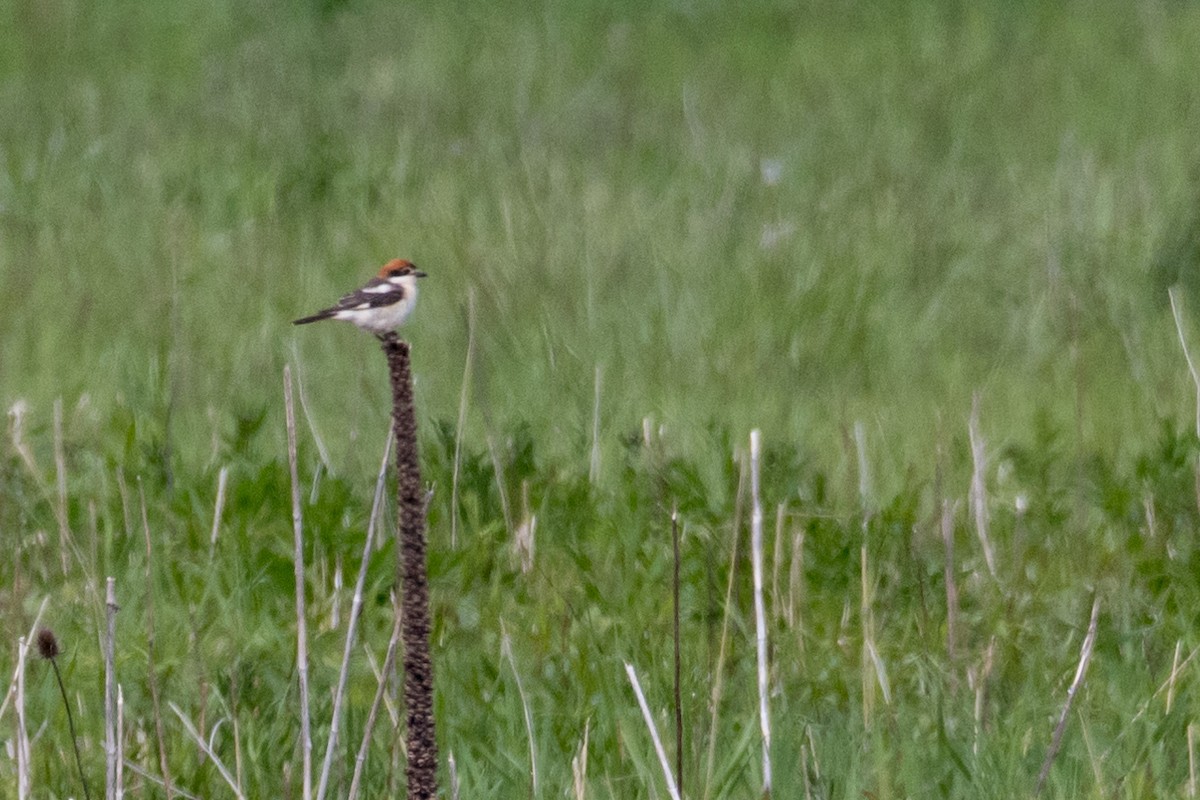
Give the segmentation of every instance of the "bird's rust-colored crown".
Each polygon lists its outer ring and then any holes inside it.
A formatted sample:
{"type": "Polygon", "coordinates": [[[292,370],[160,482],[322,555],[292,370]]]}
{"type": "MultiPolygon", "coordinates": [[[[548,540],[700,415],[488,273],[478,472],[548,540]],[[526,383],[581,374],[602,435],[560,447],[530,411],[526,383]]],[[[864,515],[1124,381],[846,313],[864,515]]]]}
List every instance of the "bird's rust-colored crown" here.
{"type": "Polygon", "coordinates": [[[412,262],[404,259],[394,259],[387,262],[379,271],[378,277],[385,278],[408,271],[415,271],[416,267],[412,262]]]}

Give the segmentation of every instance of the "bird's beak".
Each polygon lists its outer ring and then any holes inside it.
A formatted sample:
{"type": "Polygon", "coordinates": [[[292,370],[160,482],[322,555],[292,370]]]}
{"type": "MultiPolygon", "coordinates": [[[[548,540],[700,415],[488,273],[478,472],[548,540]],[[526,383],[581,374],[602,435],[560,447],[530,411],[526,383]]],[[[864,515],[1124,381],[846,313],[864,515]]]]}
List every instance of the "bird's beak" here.
{"type": "Polygon", "coordinates": [[[412,273],[414,277],[421,278],[427,277],[427,274],[422,271],[418,270],[412,273]]]}

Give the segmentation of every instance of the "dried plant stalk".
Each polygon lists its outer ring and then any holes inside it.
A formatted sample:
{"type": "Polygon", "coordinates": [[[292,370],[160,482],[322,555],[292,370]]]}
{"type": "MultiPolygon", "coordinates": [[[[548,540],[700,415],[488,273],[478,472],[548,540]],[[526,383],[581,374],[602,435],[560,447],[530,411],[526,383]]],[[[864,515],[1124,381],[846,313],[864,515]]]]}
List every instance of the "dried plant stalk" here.
{"type": "Polygon", "coordinates": [[[397,454],[400,570],[402,574],[402,592],[404,693],[407,715],[408,748],[406,770],[409,798],[433,800],[437,793],[437,748],[433,707],[433,672],[430,648],[431,622],[426,559],[425,518],[426,506],[423,495],[418,454],[409,344],[392,332],[380,338],[388,361],[393,397],[393,422],[397,454]]]}

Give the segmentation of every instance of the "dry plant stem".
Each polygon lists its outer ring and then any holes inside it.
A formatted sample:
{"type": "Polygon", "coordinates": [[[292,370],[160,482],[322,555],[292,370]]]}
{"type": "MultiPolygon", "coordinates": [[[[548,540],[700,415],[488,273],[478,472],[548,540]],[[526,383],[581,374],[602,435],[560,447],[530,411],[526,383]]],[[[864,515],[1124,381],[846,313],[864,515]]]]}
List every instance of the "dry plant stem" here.
{"type": "Polygon", "coordinates": [[[378,676],[377,690],[367,717],[361,742],[355,760],[355,766],[347,800],[356,800],[359,790],[371,739],[381,705],[386,696],[387,683],[394,666],[397,647],[401,637],[403,620],[401,610],[394,601],[394,622],[390,637],[383,667],[378,676]]]}
{"type": "Polygon", "coordinates": [[[1175,287],[1171,287],[1168,292],[1171,308],[1177,332],[1187,365],[1189,373],[1195,386],[1197,395],[1196,426],[1197,437],[1200,437],[1200,375],[1188,348],[1184,330],[1184,325],[1175,287]]]}
{"type": "Polygon", "coordinates": [[[63,415],[62,400],[60,396],[55,400],[53,408],[54,451],[56,470],[57,507],[56,513],[59,530],[61,566],[65,577],[69,571],[68,554],[72,548],[73,544],[69,527],[67,505],[67,484],[65,450],[63,438],[63,415]]]}
{"type": "Polygon", "coordinates": [[[1040,795],[1054,760],[1059,750],[1073,701],[1083,681],[1092,656],[1097,633],[1099,609],[1100,605],[1098,596],[1094,601],[1087,633],[1081,648],[1081,655],[1074,678],[1068,690],[1067,696],[1052,737],[1051,743],[1040,771],[1034,796],[1040,795]]]}
{"type": "MultiPolygon", "coordinates": [[[[146,551],[146,565],[145,569],[146,589],[147,668],[147,674],[153,709],[159,760],[159,766],[163,778],[166,797],[171,800],[174,794],[165,745],[165,733],[161,715],[160,696],[155,664],[154,599],[152,569],[152,546],[143,486],[139,477],[138,485],[141,519],[146,551]]],[[[117,756],[117,764],[119,768],[121,757],[117,756]]]]}
{"type": "Polygon", "coordinates": [[[995,558],[989,534],[989,524],[985,481],[986,461],[986,443],[980,431],[979,416],[980,396],[975,392],[972,402],[972,407],[968,423],[968,428],[973,468],[970,492],[970,502],[975,521],[976,531],[984,553],[985,561],[991,576],[996,579],[995,558]]]}
{"type": "Polygon", "coordinates": [[[783,556],[784,529],[787,513],[787,503],[778,503],[776,510],[772,567],[771,594],[773,612],[771,617],[776,620],[786,619],[786,612],[783,602],[783,595],[780,589],[780,575],[783,556]]]}
{"type": "Polygon", "coordinates": [[[954,547],[954,528],[955,504],[948,500],[942,500],[940,525],[945,554],[944,577],[946,591],[947,613],[947,629],[946,640],[948,661],[952,663],[956,660],[957,648],[957,624],[959,607],[958,598],[958,591],[955,578],[954,547]]]}
{"type": "MultiPolygon", "coordinates": [[[[15,695],[19,673],[21,667],[19,659],[16,665],[2,704],[0,704],[0,720],[2,720],[10,702],[15,695]]],[[[37,631],[40,627],[40,622],[48,603],[49,597],[43,599],[29,632],[25,639],[28,642],[33,640],[37,631]]]]}
{"type": "Polygon", "coordinates": [[[585,729],[578,754],[572,758],[571,766],[572,770],[572,780],[574,800],[586,800],[586,787],[588,752],[588,746],[590,731],[590,716],[585,722],[585,729]]]}
{"type": "Polygon", "coordinates": [[[228,466],[223,466],[219,471],[217,493],[215,500],[213,522],[210,537],[210,550],[209,557],[211,561],[214,556],[216,544],[218,539],[225,501],[228,477],[228,466]]]}
{"type": "Polygon", "coordinates": [[[198,732],[191,721],[175,703],[169,702],[170,709],[177,715],[189,736],[194,740],[202,752],[209,757],[217,768],[219,773],[239,800],[244,800],[245,796],[232,775],[222,761],[198,732]]]}
{"type": "Polygon", "coordinates": [[[467,414],[475,347],[475,322],[476,316],[474,287],[468,287],[467,328],[467,348],[460,394],[460,400],[457,419],[452,474],[451,523],[451,547],[456,549],[459,518],[459,482],[461,471],[461,462],[462,444],[467,414]]]}
{"type": "Polygon", "coordinates": [[[106,634],[104,642],[105,674],[105,744],[106,766],[106,800],[116,800],[118,767],[117,762],[115,647],[116,617],[119,607],[116,602],[115,579],[111,576],[106,579],[106,634]]]}
{"type": "Polygon", "coordinates": [[[1196,745],[1196,723],[1189,723],[1187,730],[1187,739],[1189,771],[1188,788],[1187,792],[1189,797],[1197,797],[1197,782],[1196,745]]]}
{"type": "Polygon", "coordinates": [[[764,595],[763,510],[760,493],[761,432],[756,428],[750,434],[751,495],[752,499],[751,528],[752,560],[756,633],[757,670],[759,701],[759,712],[762,742],[763,796],[770,796],[772,788],[771,760],[770,756],[771,736],[769,705],[769,696],[766,618],[764,595]]]}
{"type": "Polygon", "coordinates": [[[511,639],[507,633],[502,619],[501,628],[502,633],[501,646],[502,654],[508,661],[513,672],[522,706],[524,719],[526,727],[530,758],[531,786],[531,797],[539,797],[539,776],[536,758],[536,747],[532,724],[532,716],[525,692],[516,666],[511,644],[511,639]]]}
{"type": "MultiPolygon", "coordinates": [[[[118,683],[117,690],[116,750],[117,760],[116,769],[117,773],[116,780],[115,800],[123,800],[124,792],[124,702],[122,685],[118,683]]],[[[167,783],[164,781],[162,785],[166,787],[167,783]]]]}
{"type": "Polygon", "coordinates": [[[16,686],[16,758],[18,798],[24,800],[30,796],[31,787],[30,770],[30,751],[25,710],[25,666],[29,647],[26,637],[19,637],[18,644],[17,677],[16,686]]]}
{"type": "Polygon", "coordinates": [[[725,599],[721,634],[710,702],[711,714],[706,764],[704,798],[708,799],[712,787],[720,704],[723,692],[724,673],[723,671],[727,650],[730,617],[732,613],[732,598],[736,579],[740,529],[742,514],[742,500],[746,482],[746,465],[744,459],[740,459],[739,483],[735,501],[735,508],[731,539],[731,549],[729,574],[725,599]]]}
{"type": "Polygon", "coordinates": [[[334,694],[329,735],[315,800],[323,800],[326,792],[339,733],[345,693],[348,680],[350,662],[358,630],[358,623],[363,607],[363,597],[370,558],[373,549],[377,515],[382,503],[382,497],[388,461],[391,453],[391,430],[389,432],[376,483],[376,488],[358,575],[355,586],[345,640],[343,655],[337,686],[334,694]]]}
{"type": "Polygon", "coordinates": [[[1181,653],[1182,641],[1178,639],[1176,645],[1174,652],[1171,672],[1168,679],[1168,686],[1165,704],[1165,710],[1168,715],[1172,708],[1181,653]]]}
{"type": "Polygon", "coordinates": [[[601,466],[600,433],[600,416],[602,385],[602,368],[598,363],[595,368],[594,387],[594,397],[591,435],[592,439],[589,468],[589,484],[596,485],[599,479],[601,466]]]}
{"type": "Polygon", "coordinates": [[[388,361],[393,397],[393,420],[397,452],[400,567],[403,573],[402,594],[404,686],[408,732],[408,755],[406,767],[408,798],[432,800],[437,794],[437,747],[433,703],[433,672],[430,644],[431,623],[427,579],[425,528],[425,508],[418,455],[409,344],[391,333],[382,337],[382,346],[388,361]]]}
{"type": "MultiPolygon", "coordinates": [[[[163,781],[158,777],[148,772],[132,760],[125,760],[122,765],[129,768],[136,775],[149,782],[158,786],[163,786],[163,781]]],[[[186,800],[202,800],[197,796],[187,792],[176,786],[175,790],[178,796],[186,800]]]]}
{"type": "Polygon", "coordinates": [[[684,749],[681,689],[681,635],[680,612],[680,539],[677,508],[673,507],[671,516],[673,556],[672,600],[673,612],[673,652],[674,660],[673,691],[676,745],[676,782],[681,795],[683,791],[683,753],[684,749]]]}
{"type": "Polygon", "coordinates": [[[624,665],[630,682],[642,713],[644,721],[650,733],[665,779],[670,797],[674,800],[681,800],[681,796],[678,788],[675,783],[668,760],[651,713],[634,668],[630,663],[626,662],[624,665]]]}
{"type": "Polygon", "coordinates": [[[312,748],[308,678],[307,627],[306,621],[302,510],[301,503],[292,381],[290,366],[284,365],[284,392],[290,475],[294,549],[295,594],[297,622],[297,667],[299,683],[302,762],[302,799],[309,800],[312,796],[312,748]]]}

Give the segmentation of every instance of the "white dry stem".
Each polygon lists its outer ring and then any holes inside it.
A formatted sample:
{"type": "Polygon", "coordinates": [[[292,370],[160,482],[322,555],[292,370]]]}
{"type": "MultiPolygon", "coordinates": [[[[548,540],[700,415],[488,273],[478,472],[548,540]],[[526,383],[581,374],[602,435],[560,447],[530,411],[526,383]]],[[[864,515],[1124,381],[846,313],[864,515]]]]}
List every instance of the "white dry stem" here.
{"type": "Polygon", "coordinates": [[[977,757],[979,753],[980,740],[984,724],[984,713],[986,697],[986,687],[994,665],[995,637],[990,638],[981,666],[977,669],[973,667],[968,667],[968,683],[975,693],[973,706],[974,726],[973,755],[977,757]]]}
{"type": "Polygon", "coordinates": [[[769,704],[769,672],[765,604],[763,594],[764,583],[763,512],[760,491],[761,433],[757,428],[750,432],[750,471],[752,506],[751,521],[751,536],[756,638],[757,670],[759,701],[759,717],[762,740],[763,796],[770,796],[772,787],[771,759],[770,755],[771,735],[769,704]]]}
{"type": "Polygon", "coordinates": [[[28,411],[28,404],[23,400],[17,400],[8,410],[10,440],[14,449],[22,459],[34,480],[44,493],[48,493],[42,473],[36,462],[32,449],[23,437],[25,416],[28,411]]]}
{"type": "Polygon", "coordinates": [[[957,651],[957,625],[959,609],[958,591],[955,576],[954,547],[954,520],[958,503],[943,499],[942,504],[940,525],[945,554],[944,575],[947,609],[947,624],[946,643],[948,660],[953,664],[957,651]]]}
{"type": "Polygon", "coordinates": [[[1196,751],[1196,723],[1189,723],[1187,730],[1187,741],[1189,772],[1188,787],[1187,792],[1189,797],[1197,797],[1197,778],[1196,751]]]}
{"type": "Polygon", "coordinates": [[[449,750],[447,762],[448,766],[451,795],[451,800],[459,800],[460,788],[460,783],[457,769],[457,765],[453,750],[449,750]]]}
{"type": "Polygon", "coordinates": [[[624,666],[642,713],[644,721],[648,729],[667,784],[668,792],[672,800],[682,800],[676,784],[661,740],[633,665],[627,662],[624,666]]]}
{"type": "Polygon", "coordinates": [[[1098,619],[1100,604],[1098,596],[1094,600],[1087,633],[1082,644],[1080,659],[1052,737],[1051,743],[1040,771],[1035,792],[1035,797],[1041,793],[1053,762],[1059,750],[1072,704],[1082,684],[1093,653],[1098,627],[1098,619]]]}
{"type": "Polygon", "coordinates": [[[332,465],[327,448],[310,411],[301,367],[301,362],[294,340],[292,344],[293,356],[297,367],[296,382],[300,405],[302,411],[316,447],[321,464],[327,472],[332,472],[332,465]]]}
{"type": "Polygon", "coordinates": [[[968,429],[973,467],[970,492],[970,503],[975,522],[976,532],[982,546],[986,564],[992,577],[996,577],[995,557],[989,535],[989,522],[985,481],[986,467],[986,443],[980,431],[979,417],[980,397],[976,392],[973,396],[971,412],[968,421],[968,429]]]}
{"type": "Polygon", "coordinates": [[[465,356],[456,429],[452,474],[451,518],[451,547],[456,549],[459,520],[459,482],[461,471],[461,463],[462,445],[466,423],[475,349],[475,335],[476,313],[474,287],[469,285],[467,295],[467,351],[465,356]]]}
{"type": "Polygon", "coordinates": [[[486,438],[490,457],[492,461],[496,483],[507,532],[511,535],[514,530],[514,523],[505,485],[504,478],[503,464],[493,436],[489,433],[486,438]]]}
{"type": "Polygon", "coordinates": [[[801,526],[794,531],[792,538],[792,550],[789,568],[788,602],[786,609],[786,622],[790,628],[801,627],[797,640],[802,652],[804,643],[802,632],[803,624],[803,615],[799,607],[803,601],[805,593],[804,578],[804,546],[806,535],[805,529],[801,526]]]}
{"type": "MultiPolygon", "coordinates": [[[[160,777],[152,774],[131,760],[125,760],[123,766],[129,768],[133,773],[146,780],[160,787],[165,787],[165,781],[160,777]]],[[[177,795],[185,800],[202,800],[198,796],[181,789],[176,785],[172,783],[172,789],[177,795]]]]}
{"type": "Polygon", "coordinates": [[[865,426],[862,421],[855,421],[853,429],[858,471],[860,500],[863,514],[863,521],[864,531],[868,524],[871,516],[873,492],[872,483],[867,456],[865,426]]]}
{"type": "Polygon", "coordinates": [[[783,595],[780,589],[780,574],[783,555],[784,529],[787,511],[786,503],[781,503],[777,505],[774,536],[774,546],[772,568],[771,594],[773,606],[773,619],[780,620],[786,618],[786,610],[784,606],[783,595]]]}
{"type": "MultiPolygon", "coordinates": [[[[0,720],[2,720],[10,702],[14,697],[16,693],[18,677],[18,671],[20,668],[20,662],[14,669],[13,675],[11,679],[3,701],[0,705],[0,720]]],[[[35,638],[36,633],[40,626],[40,621],[48,604],[49,597],[45,597],[42,602],[27,636],[25,637],[26,641],[31,641],[35,638]]]]}
{"type": "MultiPolygon", "coordinates": [[[[123,687],[118,682],[117,689],[116,735],[116,773],[115,800],[123,800],[124,794],[124,776],[123,772],[124,760],[124,743],[123,738],[124,724],[124,706],[123,687]]],[[[164,781],[164,789],[167,786],[164,781]]]]}
{"type": "Polygon", "coordinates": [[[585,722],[585,729],[578,753],[573,757],[571,762],[573,794],[574,800],[586,800],[586,787],[589,737],[590,731],[590,716],[585,722]]]}
{"type": "Polygon", "coordinates": [[[727,650],[730,619],[733,608],[732,596],[737,572],[736,566],[738,557],[739,533],[741,524],[742,504],[747,481],[747,472],[745,460],[739,456],[734,456],[739,462],[739,480],[735,500],[734,518],[731,528],[731,551],[721,633],[710,701],[711,716],[708,738],[708,746],[704,795],[705,800],[709,798],[713,782],[718,723],[724,680],[724,666],[727,650]]]}
{"type": "Polygon", "coordinates": [[[389,427],[379,471],[358,576],[356,582],[344,645],[343,656],[336,689],[334,694],[329,735],[316,796],[316,800],[323,800],[326,792],[339,733],[345,693],[348,680],[351,655],[355,646],[359,619],[362,613],[365,585],[376,532],[377,511],[382,506],[386,472],[391,452],[393,430],[389,427]]]}
{"type": "MultiPolygon", "coordinates": [[[[392,675],[396,654],[402,631],[402,615],[394,597],[393,599],[394,622],[382,670],[377,673],[377,689],[364,728],[363,736],[355,760],[355,766],[347,800],[356,800],[359,789],[371,738],[376,722],[381,703],[387,698],[388,677],[392,675]]],[[[392,713],[393,728],[397,728],[399,724],[398,716],[392,713]]]]}
{"type": "Polygon", "coordinates": [[[529,501],[529,486],[528,481],[522,481],[522,520],[513,533],[513,548],[519,559],[522,573],[527,574],[532,570],[535,555],[537,516],[531,513],[529,501]]]}
{"type": "Polygon", "coordinates": [[[1174,698],[1176,682],[1179,671],[1182,641],[1177,640],[1170,674],[1168,678],[1168,685],[1165,703],[1165,710],[1168,715],[1171,711],[1174,698]]]}
{"type": "Polygon", "coordinates": [[[602,385],[602,368],[598,363],[595,368],[594,387],[594,395],[591,436],[592,440],[589,468],[589,483],[594,485],[598,483],[601,467],[600,427],[602,385]]]}
{"type": "Polygon", "coordinates": [[[105,673],[105,744],[106,766],[106,800],[116,800],[118,766],[117,762],[116,727],[116,695],[115,650],[116,615],[119,609],[116,601],[115,578],[109,576],[106,580],[106,633],[104,643],[105,673]]]}
{"type": "MultiPolygon", "coordinates": [[[[363,649],[366,656],[368,665],[371,670],[373,675],[377,682],[384,683],[384,674],[368,644],[364,642],[363,649]]],[[[400,723],[399,711],[390,694],[385,693],[383,699],[384,707],[388,714],[393,728],[399,729],[400,723]]]]}
{"type": "Polygon", "coordinates": [[[16,756],[18,800],[25,800],[31,795],[30,760],[31,756],[25,709],[25,666],[29,648],[27,639],[23,636],[18,639],[18,648],[16,690],[16,756]]]}
{"type": "Polygon", "coordinates": [[[536,759],[536,751],[531,712],[519,673],[516,666],[511,644],[511,639],[506,630],[502,619],[501,622],[501,653],[508,661],[513,672],[518,692],[522,705],[529,747],[531,779],[531,797],[539,797],[539,776],[536,759]]]}
{"type": "Polygon", "coordinates": [[[195,742],[202,752],[210,758],[221,776],[239,800],[244,800],[245,797],[235,779],[221,760],[205,740],[198,732],[188,716],[173,702],[168,702],[169,707],[179,718],[186,732],[195,742]]]}
{"type": "Polygon", "coordinates": [[[210,551],[209,555],[210,561],[213,559],[217,542],[219,535],[226,495],[229,469],[226,465],[219,470],[217,491],[214,508],[213,522],[210,537],[210,551]]]}
{"type": "Polygon", "coordinates": [[[862,631],[862,646],[860,662],[863,724],[866,730],[871,730],[875,703],[875,681],[870,674],[874,661],[871,654],[875,651],[874,640],[874,624],[869,571],[868,553],[865,538],[860,550],[860,619],[862,631]]]}
{"type": "Polygon", "coordinates": [[[69,527],[66,464],[63,428],[63,413],[62,400],[59,396],[54,402],[53,409],[54,456],[55,460],[57,499],[56,514],[59,531],[61,564],[64,576],[68,574],[69,569],[68,554],[74,547],[69,527]]]}
{"type": "Polygon", "coordinates": [[[1197,394],[1196,427],[1197,436],[1200,437],[1200,376],[1187,344],[1180,306],[1177,296],[1177,287],[1170,287],[1168,293],[1174,321],[1187,366],[1197,394]]]}
{"type": "Polygon", "coordinates": [[[301,740],[303,769],[302,780],[302,799],[309,800],[312,796],[312,748],[308,677],[307,629],[305,606],[304,553],[303,542],[303,525],[298,467],[297,445],[292,382],[290,366],[284,365],[284,391],[289,464],[290,472],[294,551],[295,595],[297,623],[297,667],[299,684],[301,740]]]}

